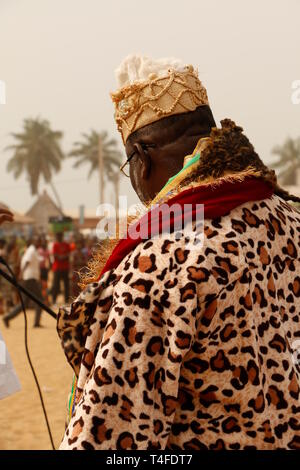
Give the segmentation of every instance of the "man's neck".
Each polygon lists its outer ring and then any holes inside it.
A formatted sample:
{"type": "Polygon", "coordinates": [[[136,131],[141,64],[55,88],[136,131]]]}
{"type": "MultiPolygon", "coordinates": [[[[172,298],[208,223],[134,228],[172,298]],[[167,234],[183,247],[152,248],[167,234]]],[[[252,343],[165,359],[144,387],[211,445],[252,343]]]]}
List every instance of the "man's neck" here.
{"type": "Polygon", "coordinates": [[[150,205],[152,206],[159,203],[161,201],[166,197],[168,193],[178,187],[182,182],[188,176],[192,174],[194,169],[201,157],[201,153],[207,144],[209,137],[199,139],[193,153],[184,157],[184,165],[182,169],[176,174],[170,178],[153,200],[150,205]]]}

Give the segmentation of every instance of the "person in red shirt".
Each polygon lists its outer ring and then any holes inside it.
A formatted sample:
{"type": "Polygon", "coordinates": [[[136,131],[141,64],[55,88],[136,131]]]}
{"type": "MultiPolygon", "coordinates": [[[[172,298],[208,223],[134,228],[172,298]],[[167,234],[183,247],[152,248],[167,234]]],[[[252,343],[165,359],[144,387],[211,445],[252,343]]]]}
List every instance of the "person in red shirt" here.
{"type": "Polygon", "coordinates": [[[60,290],[60,284],[62,279],[64,286],[64,297],[66,304],[69,300],[69,275],[70,265],[69,261],[70,251],[70,246],[67,242],[63,241],[63,233],[56,233],[56,241],[53,246],[52,253],[54,260],[52,267],[53,275],[53,282],[52,291],[53,303],[56,303],[57,296],[60,290]]]}

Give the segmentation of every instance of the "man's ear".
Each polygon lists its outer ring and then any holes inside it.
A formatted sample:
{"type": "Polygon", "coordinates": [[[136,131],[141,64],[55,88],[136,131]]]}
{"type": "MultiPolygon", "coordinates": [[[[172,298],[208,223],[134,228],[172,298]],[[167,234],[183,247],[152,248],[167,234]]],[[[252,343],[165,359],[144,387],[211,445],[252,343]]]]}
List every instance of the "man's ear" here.
{"type": "Polygon", "coordinates": [[[141,175],[142,179],[146,180],[148,179],[150,175],[151,165],[151,159],[147,151],[144,150],[141,144],[135,142],[134,146],[139,156],[141,163],[141,175]]]}

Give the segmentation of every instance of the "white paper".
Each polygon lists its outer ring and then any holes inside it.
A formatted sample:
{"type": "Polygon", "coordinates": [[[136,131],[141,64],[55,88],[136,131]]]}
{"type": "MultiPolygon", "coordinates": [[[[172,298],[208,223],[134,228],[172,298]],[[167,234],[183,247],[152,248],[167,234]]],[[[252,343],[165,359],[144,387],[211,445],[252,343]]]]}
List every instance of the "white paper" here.
{"type": "Polygon", "coordinates": [[[11,359],[0,331],[0,399],[2,399],[13,394],[17,392],[21,389],[20,383],[13,367],[11,359]]]}

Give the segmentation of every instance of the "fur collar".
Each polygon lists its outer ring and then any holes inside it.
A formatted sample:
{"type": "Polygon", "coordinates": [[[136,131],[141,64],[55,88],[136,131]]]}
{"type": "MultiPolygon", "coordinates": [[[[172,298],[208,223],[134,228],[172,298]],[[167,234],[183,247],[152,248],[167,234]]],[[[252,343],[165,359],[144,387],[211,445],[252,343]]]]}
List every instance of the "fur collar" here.
{"type": "MultiPolygon", "coordinates": [[[[189,171],[186,177],[180,180],[167,194],[168,199],[186,189],[197,186],[209,185],[215,187],[226,181],[234,183],[236,181],[241,182],[248,176],[253,176],[261,179],[268,183],[274,190],[274,193],[286,200],[300,201],[300,199],[291,195],[278,185],[277,179],[275,171],[266,166],[255,151],[253,146],[248,139],[243,133],[243,129],[229,119],[225,119],[221,121],[221,128],[213,128],[209,138],[205,147],[201,152],[201,156],[197,164],[193,166],[193,171],[189,171]]],[[[96,281],[109,256],[119,240],[119,239],[110,239],[103,242],[99,246],[88,266],[86,271],[81,273],[81,281],[80,286],[84,287],[89,283],[96,281]]],[[[130,218],[127,222],[131,223],[141,215],[130,218]]],[[[152,207],[150,202],[148,208],[152,207]]],[[[159,194],[155,199],[159,199],[159,194]]]]}

